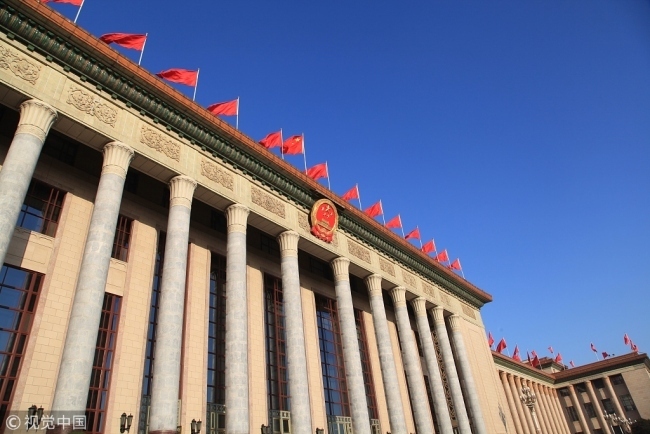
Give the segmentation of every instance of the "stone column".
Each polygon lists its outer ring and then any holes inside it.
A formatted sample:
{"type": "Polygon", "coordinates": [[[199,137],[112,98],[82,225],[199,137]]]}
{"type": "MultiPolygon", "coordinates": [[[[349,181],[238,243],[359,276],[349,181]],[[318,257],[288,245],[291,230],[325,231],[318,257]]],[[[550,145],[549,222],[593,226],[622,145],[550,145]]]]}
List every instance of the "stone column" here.
{"type": "Polygon", "coordinates": [[[20,118],[17,129],[0,172],[0,265],[4,264],[5,257],[14,232],[15,226],[37,163],[40,153],[49,130],[57,117],[57,113],[54,108],[36,99],[32,99],[22,103],[20,107],[20,118]]]}
{"type": "Polygon", "coordinates": [[[453,355],[450,342],[445,323],[443,307],[438,306],[430,310],[434,319],[434,325],[447,375],[450,390],[456,413],[460,434],[471,434],[471,430],[468,416],[453,355]]]}
{"type": "Polygon", "coordinates": [[[154,376],[152,384],[149,429],[150,434],[175,434],[177,430],[177,422],[183,325],[190,217],[192,198],[197,182],[186,176],[175,176],[170,182],[170,201],[161,288],[153,367],[154,376]]]}
{"type": "MultiPolygon", "coordinates": [[[[587,380],[585,382],[589,396],[597,416],[601,429],[605,432],[608,425],[604,417],[604,410],[601,406],[600,400],[597,397],[591,381],[587,380]]],[[[625,416],[624,414],[620,416],[625,416]]]]}
{"type": "Polygon", "coordinates": [[[330,261],[334,274],[337,305],[341,330],[344,361],[350,400],[353,430],[355,434],[370,434],[370,423],[359,347],[357,330],[353,307],[349,277],[349,259],[340,257],[330,261]]]}
{"type": "Polygon", "coordinates": [[[112,142],[103,147],[104,160],[78,278],[59,371],[54,396],[52,410],[57,411],[68,411],[83,415],[85,411],[91,377],[104,296],[114,238],[126,174],[133,155],[133,150],[123,143],[112,142]]]}
{"type": "Polygon", "coordinates": [[[541,432],[547,434],[551,434],[550,430],[549,430],[543,409],[543,405],[540,398],[539,394],[537,391],[536,383],[527,379],[526,384],[536,396],[536,401],[531,411],[534,418],[537,417],[537,422],[541,428],[541,432]]]}
{"type": "Polygon", "coordinates": [[[451,334],[459,363],[460,373],[464,381],[468,400],[468,405],[473,416],[475,430],[477,434],[488,434],[483,416],[479,398],[469,360],[461,329],[460,322],[463,319],[458,315],[454,314],[449,317],[451,330],[451,334]]]}
{"type": "Polygon", "coordinates": [[[524,432],[520,422],[518,412],[514,402],[510,386],[508,383],[507,374],[503,371],[499,372],[500,377],[506,396],[508,404],[513,421],[515,425],[515,429],[517,434],[523,434],[524,432]]]}
{"type": "Polygon", "coordinates": [[[404,364],[415,421],[416,429],[417,433],[434,433],[433,423],[428,404],[428,399],[418,352],[416,344],[408,315],[405,296],[405,288],[401,287],[395,287],[390,292],[393,301],[397,323],[398,333],[403,355],[404,364]]]}
{"type": "Polygon", "coordinates": [[[300,237],[298,233],[293,231],[287,231],[280,234],[277,239],[280,247],[281,259],[282,286],[284,302],[287,366],[287,373],[291,404],[291,418],[292,434],[312,434],[312,427],[304,332],[302,310],[298,258],[298,242],[300,237]]]}
{"type": "Polygon", "coordinates": [[[527,408],[521,403],[520,397],[520,390],[521,386],[517,387],[517,384],[515,380],[515,376],[509,373],[508,377],[509,383],[517,411],[518,416],[521,421],[522,427],[525,434],[530,434],[535,432],[533,428],[532,432],[529,423],[529,418],[526,417],[527,408]]]}
{"type": "Polygon", "coordinates": [[[611,400],[615,407],[617,415],[621,417],[625,417],[625,413],[623,409],[620,404],[618,397],[615,392],[611,383],[609,376],[605,375],[603,378],[606,388],[611,400]]]}
{"type": "Polygon", "coordinates": [[[574,408],[578,415],[579,421],[582,428],[582,432],[585,433],[590,431],[586,420],[583,412],[581,404],[576,393],[573,385],[567,385],[570,393],[571,400],[573,404],[574,408]]]}
{"type": "Polygon", "coordinates": [[[561,403],[556,389],[549,388],[549,390],[553,399],[554,404],[559,417],[560,417],[559,421],[564,421],[564,424],[562,424],[562,429],[565,434],[571,434],[571,430],[569,427],[569,422],[563,410],[563,406],[561,403]]]}
{"type": "Polygon", "coordinates": [[[418,329],[418,333],[429,375],[430,388],[433,395],[433,403],[439,426],[442,434],[453,434],[453,429],[445,395],[432,337],[426,309],[426,299],[422,297],[418,297],[412,301],[412,305],[416,314],[416,320],[418,329]]]}
{"type": "Polygon", "coordinates": [[[225,354],[226,420],[226,429],[229,434],[249,434],[249,387],[248,364],[248,323],[246,233],[249,209],[241,204],[235,204],[226,209],[226,215],[228,228],[226,278],[226,344],[225,354]]]}
{"type": "Polygon", "coordinates": [[[521,404],[523,414],[526,419],[529,429],[529,433],[533,434],[537,432],[537,427],[534,421],[530,410],[525,404],[521,403],[521,398],[520,400],[522,386],[524,383],[520,377],[515,377],[515,382],[517,395],[521,404]]]}
{"type": "Polygon", "coordinates": [[[531,387],[535,393],[537,398],[537,405],[538,413],[541,417],[544,427],[546,433],[551,434],[555,434],[551,419],[547,410],[547,407],[544,401],[543,396],[540,385],[535,382],[531,382],[531,387]]]}
{"type": "Polygon", "coordinates": [[[560,419],[555,408],[552,396],[549,392],[548,387],[540,384],[540,389],[545,405],[548,410],[549,417],[553,425],[554,434],[565,434],[560,425],[560,424],[563,419],[560,419]]]}
{"type": "Polygon", "coordinates": [[[369,293],[370,305],[376,337],[382,375],[388,409],[388,414],[390,422],[390,432],[394,434],[407,434],[405,416],[397,376],[397,372],[388,327],[383,299],[381,284],[382,277],[376,273],[367,277],[365,280],[369,293]]]}

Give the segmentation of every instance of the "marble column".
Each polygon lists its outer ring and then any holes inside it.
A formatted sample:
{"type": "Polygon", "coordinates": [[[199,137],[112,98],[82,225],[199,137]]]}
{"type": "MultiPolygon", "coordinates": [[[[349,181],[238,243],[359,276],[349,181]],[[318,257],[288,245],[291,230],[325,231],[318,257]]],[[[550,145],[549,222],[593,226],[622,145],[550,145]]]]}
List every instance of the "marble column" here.
{"type": "Polygon", "coordinates": [[[508,379],[511,390],[515,404],[517,408],[517,413],[520,419],[522,426],[522,428],[525,434],[530,434],[535,432],[533,428],[532,432],[529,423],[529,418],[526,417],[526,413],[527,409],[521,402],[520,398],[520,392],[521,386],[517,387],[517,384],[515,380],[515,376],[509,373],[508,379]]]}
{"type": "MultiPolygon", "coordinates": [[[[526,405],[522,403],[520,397],[519,399],[520,403],[521,403],[522,409],[523,414],[526,419],[529,428],[529,432],[532,434],[537,433],[537,427],[531,413],[530,409],[526,405]]],[[[521,396],[521,390],[524,383],[520,377],[515,377],[515,381],[516,389],[518,396],[519,397],[521,396]]]]}
{"type": "Polygon", "coordinates": [[[4,264],[6,253],[14,233],[14,229],[46,137],[57,116],[55,109],[39,100],[32,99],[22,103],[20,107],[20,119],[13,139],[0,171],[0,265],[4,264]]]}
{"type": "Polygon", "coordinates": [[[248,326],[247,271],[246,236],[249,208],[239,204],[235,204],[226,209],[227,228],[226,302],[225,384],[226,390],[226,429],[229,434],[249,434],[249,386],[248,363],[248,326]]]}
{"type": "Polygon", "coordinates": [[[547,434],[555,434],[553,425],[543,398],[543,395],[541,390],[541,386],[535,382],[531,382],[531,387],[536,395],[537,399],[537,403],[536,405],[538,414],[541,416],[541,420],[543,421],[544,429],[547,434]]]}
{"type": "Polygon", "coordinates": [[[625,413],[623,409],[620,404],[618,397],[615,392],[611,383],[609,376],[605,375],[603,378],[608,394],[611,400],[615,407],[617,415],[621,417],[625,417],[625,413]]]}
{"type": "Polygon", "coordinates": [[[515,425],[515,430],[517,434],[522,434],[524,433],[519,417],[517,408],[514,402],[513,397],[510,386],[508,383],[507,374],[503,371],[499,372],[500,377],[506,396],[508,404],[513,421],[515,425]]]}
{"type": "Polygon", "coordinates": [[[96,196],[76,287],[55,390],[52,409],[56,411],[67,411],[83,415],[85,411],[91,377],[104,296],[114,238],[127,170],[133,156],[133,150],[123,143],[111,142],[104,147],[103,152],[104,156],[103,165],[96,196]]]}
{"type": "Polygon", "coordinates": [[[574,408],[577,413],[579,420],[579,422],[582,428],[582,432],[585,433],[590,431],[580,402],[576,393],[573,385],[567,385],[570,393],[571,400],[573,404],[574,408]]]}
{"type": "Polygon", "coordinates": [[[402,403],[394,357],[386,316],[381,285],[382,277],[376,273],[367,277],[365,281],[368,289],[372,316],[376,337],[382,376],[388,409],[388,413],[390,424],[390,432],[394,434],[407,434],[405,415],[402,403]]]}
{"type": "Polygon", "coordinates": [[[300,236],[296,231],[285,231],[277,237],[280,248],[281,258],[282,286],[284,305],[287,366],[287,373],[291,405],[291,420],[292,434],[312,434],[312,427],[307,366],[301,297],[301,291],[299,275],[298,254],[298,243],[300,236]]]}
{"type": "Polygon", "coordinates": [[[562,425],[562,427],[564,434],[571,434],[571,430],[569,427],[569,423],[571,423],[567,418],[563,410],[564,405],[561,403],[556,389],[548,388],[551,393],[551,398],[553,398],[554,405],[558,414],[561,419],[558,420],[565,422],[562,425]]]}
{"type": "Polygon", "coordinates": [[[462,318],[455,314],[450,316],[449,321],[451,330],[451,334],[459,363],[460,373],[464,381],[468,404],[473,418],[476,434],[487,434],[487,430],[483,416],[479,398],[474,379],[462,333],[461,324],[462,318]]]}
{"type": "Polygon", "coordinates": [[[545,434],[551,434],[547,425],[541,403],[539,395],[536,390],[536,383],[530,380],[526,380],[526,384],[536,396],[536,401],[531,410],[531,415],[532,413],[534,419],[537,418],[537,423],[540,428],[540,431],[545,434]]]}
{"type": "Polygon", "coordinates": [[[409,389],[411,402],[415,420],[416,430],[419,433],[434,433],[433,422],[429,408],[424,378],[421,367],[419,355],[410,322],[406,305],[405,288],[401,287],[395,287],[390,292],[393,302],[397,324],[399,338],[401,345],[405,370],[409,389]]]}
{"type": "Polygon", "coordinates": [[[447,375],[450,390],[456,413],[460,434],[471,434],[471,430],[468,416],[463,397],[461,386],[452,351],[450,342],[445,323],[443,307],[438,306],[430,310],[434,320],[434,325],[447,375]]]}
{"type": "Polygon", "coordinates": [[[433,341],[426,308],[426,299],[422,297],[418,297],[411,302],[415,312],[419,338],[427,367],[431,392],[433,396],[433,403],[440,430],[442,434],[453,434],[453,429],[445,395],[433,341]]]}
{"type": "Polygon", "coordinates": [[[548,409],[549,417],[553,425],[554,434],[564,434],[560,424],[563,421],[557,413],[554,403],[553,398],[549,391],[548,387],[540,384],[540,390],[542,395],[542,399],[544,400],[546,408],[548,409]]]}
{"type": "Polygon", "coordinates": [[[149,424],[149,434],[175,434],[177,430],[177,421],[180,380],[180,373],[187,263],[191,205],[194,191],[197,184],[195,180],[186,176],[175,176],[170,182],[170,200],[160,297],[154,354],[153,370],[154,374],[152,385],[149,424]]]}
{"type": "Polygon", "coordinates": [[[601,429],[605,432],[608,425],[604,417],[604,410],[601,406],[600,400],[597,397],[591,381],[587,380],[585,382],[588,393],[592,404],[596,413],[601,429]]]}
{"type": "Polygon", "coordinates": [[[335,288],[341,333],[343,352],[352,418],[353,430],[355,434],[370,434],[370,423],[359,347],[357,330],[351,293],[349,274],[349,259],[342,256],[331,261],[335,282],[335,288]]]}

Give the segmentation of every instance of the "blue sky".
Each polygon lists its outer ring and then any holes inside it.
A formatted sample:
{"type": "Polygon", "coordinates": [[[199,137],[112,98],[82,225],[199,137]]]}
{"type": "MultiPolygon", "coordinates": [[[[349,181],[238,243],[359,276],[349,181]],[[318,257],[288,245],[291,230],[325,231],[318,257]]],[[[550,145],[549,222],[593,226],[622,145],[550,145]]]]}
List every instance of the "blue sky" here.
{"type": "MultiPolygon", "coordinates": [[[[498,340],[505,336],[509,346],[545,354],[549,345],[579,365],[596,360],[588,345],[618,355],[628,352],[622,341],[627,332],[643,352],[650,350],[650,146],[650,2],[639,0],[481,0],[388,2],[384,1],[159,1],[86,0],[77,23],[97,36],[111,32],[150,33],[141,65],[153,73],[173,67],[201,69],[196,100],[203,106],[240,97],[240,130],[257,140],[282,127],[285,136],[304,133],[308,166],[328,160],[332,190],[340,195],[358,182],[364,208],[381,198],[387,220],[400,212],[406,232],[419,225],[424,241],[434,237],[438,247],[461,259],[466,278],[495,297],[482,311],[486,328],[498,340]]],[[[72,19],[77,8],[59,4],[51,6],[72,19]]],[[[138,52],[117,49],[137,62],[138,52]]],[[[287,159],[302,169],[301,156],[287,159]]],[[[191,97],[192,89],[177,87],[191,97]]]]}

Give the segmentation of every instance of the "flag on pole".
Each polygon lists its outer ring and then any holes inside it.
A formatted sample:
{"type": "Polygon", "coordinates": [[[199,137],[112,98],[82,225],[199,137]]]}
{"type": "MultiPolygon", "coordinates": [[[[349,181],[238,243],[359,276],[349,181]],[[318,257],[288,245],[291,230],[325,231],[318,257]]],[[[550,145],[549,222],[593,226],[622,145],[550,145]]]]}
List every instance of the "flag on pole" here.
{"type": "Polygon", "coordinates": [[[276,132],[270,133],[258,142],[261,144],[261,145],[268,149],[276,147],[282,146],[282,130],[276,132]]]}
{"type": "Polygon", "coordinates": [[[399,214],[392,219],[388,221],[385,225],[386,228],[402,228],[402,224],[400,215],[399,214]]]}
{"type": "Polygon", "coordinates": [[[496,348],[497,353],[501,353],[507,346],[505,339],[506,338],[502,338],[499,342],[496,348]]]}
{"type": "Polygon", "coordinates": [[[239,100],[238,98],[231,101],[216,103],[211,105],[207,107],[207,110],[211,112],[214,115],[234,116],[238,115],[238,104],[239,100]]]}
{"type": "Polygon", "coordinates": [[[548,349],[552,355],[554,353],[553,348],[552,346],[549,346],[548,349]]]}
{"type": "Polygon", "coordinates": [[[541,364],[539,359],[537,355],[535,355],[531,363],[532,366],[535,367],[541,367],[541,364]]]}
{"type": "Polygon", "coordinates": [[[358,185],[355,185],[355,186],[346,192],[342,197],[343,200],[349,201],[353,199],[359,199],[359,196],[358,185]]]}
{"type": "Polygon", "coordinates": [[[449,261],[449,257],[447,252],[446,249],[437,255],[436,255],[434,259],[438,262],[447,262],[449,261]]]}
{"type": "Polygon", "coordinates": [[[630,341],[630,339],[627,334],[627,332],[624,336],[624,343],[625,345],[629,345],[630,341]]]}
{"type": "Polygon", "coordinates": [[[533,356],[534,357],[538,357],[538,356],[535,350],[532,350],[531,353],[533,356]]]}
{"type": "Polygon", "coordinates": [[[157,76],[171,82],[182,84],[194,87],[196,86],[198,77],[198,70],[189,70],[176,68],[172,68],[155,74],[157,76]]]}
{"type": "Polygon", "coordinates": [[[561,353],[558,352],[558,353],[554,360],[556,364],[557,363],[561,363],[563,359],[562,358],[561,353]]]}
{"type": "Polygon", "coordinates": [[[383,214],[382,203],[381,205],[381,200],[376,203],[372,205],[365,210],[363,212],[367,215],[373,218],[383,214]]]}
{"type": "Polygon", "coordinates": [[[416,227],[416,228],[404,236],[404,237],[406,240],[411,239],[420,239],[420,234],[419,227],[416,227]]]}
{"type": "Polygon", "coordinates": [[[315,180],[328,177],[327,167],[327,163],[320,163],[308,169],[307,168],[306,175],[309,177],[315,180]]]}
{"type": "Polygon", "coordinates": [[[521,362],[520,351],[519,353],[518,345],[516,345],[513,354],[512,359],[517,361],[521,362]]]}
{"type": "Polygon", "coordinates": [[[436,249],[435,244],[433,239],[423,245],[422,250],[425,253],[435,252],[436,249]]]}
{"type": "Polygon", "coordinates": [[[83,2],[83,0],[41,0],[41,3],[50,3],[48,2],[55,3],[70,4],[76,6],[80,6],[83,2]]]}
{"type": "Polygon", "coordinates": [[[304,153],[304,143],[302,135],[294,135],[285,140],[282,146],[282,153],[286,155],[296,155],[304,153]]]}
{"type": "Polygon", "coordinates": [[[489,332],[488,337],[488,342],[490,349],[493,346],[494,342],[495,342],[493,337],[491,333],[492,332],[489,332]]]}
{"type": "Polygon", "coordinates": [[[462,269],[459,258],[458,258],[454,260],[449,266],[450,269],[461,270],[462,272],[462,269]]]}
{"type": "Polygon", "coordinates": [[[630,342],[631,350],[636,353],[638,353],[639,349],[638,351],[638,346],[635,344],[630,340],[630,342]]]}
{"type": "Polygon", "coordinates": [[[111,33],[107,33],[99,37],[99,39],[107,44],[115,43],[115,44],[123,47],[128,49],[132,49],[140,51],[144,48],[144,45],[146,41],[146,35],[144,34],[111,33]]]}
{"type": "Polygon", "coordinates": [[[591,346],[591,350],[596,353],[597,353],[597,350],[593,343],[591,343],[590,346],[591,346]]]}
{"type": "Polygon", "coordinates": [[[575,367],[575,365],[573,361],[571,361],[569,362],[571,367],[575,367]]]}
{"type": "Polygon", "coordinates": [[[604,359],[610,356],[611,355],[606,352],[603,352],[601,353],[603,358],[604,359]]]}

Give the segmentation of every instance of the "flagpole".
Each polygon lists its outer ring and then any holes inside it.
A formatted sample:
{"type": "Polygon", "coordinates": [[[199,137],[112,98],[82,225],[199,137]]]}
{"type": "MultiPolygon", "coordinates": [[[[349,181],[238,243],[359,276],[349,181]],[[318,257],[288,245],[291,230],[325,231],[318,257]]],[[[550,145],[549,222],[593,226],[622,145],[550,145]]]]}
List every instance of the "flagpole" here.
{"type": "Polygon", "coordinates": [[[77,13],[73,22],[74,23],[76,24],[78,18],[81,10],[84,4],[85,0],[82,0],[82,1],[81,5],[80,5],[77,13]]]}
{"type": "Polygon", "coordinates": [[[197,72],[195,86],[193,97],[193,101],[195,101],[195,98],[198,85],[199,74],[200,72],[200,68],[197,68],[197,72]]]}
{"type": "Polygon", "coordinates": [[[380,201],[380,208],[382,212],[382,218],[384,226],[386,225],[385,218],[384,214],[383,207],[381,200],[380,201]]]}
{"type": "Polygon", "coordinates": [[[302,148],[304,160],[305,172],[307,171],[306,161],[306,157],[305,144],[304,133],[302,133],[302,148]]]}
{"type": "Polygon", "coordinates": [[[401,215],[399,218],[400,222],[400,226],[403,236],[404,239],[405,237],[405,235],[402,222],[401,221],[401,215]]]}
{"type": "Polygon", "coordinates": [[[238,129],[239,110],[239,96],[237,99],[237,110],[236,125],[236,129],[238,129]]]}
{"type": "Polygon", "coordinates": [[[327,161],[325,162],[326,166],[326,170],[328,183],[328,189],[330,189],[331,191],[330,181],[328,165],[327,161]]]}
{"type": "MultiPolygon", "coordinates": [[[[422,246],[421,234],[419,239],[421,248],[422,250],[423,244],[422,246]]],[[[418,228],[418,234],[419,232],[419,226],[416,226],[417,230],[418,228]]]]}
{"type": "Polygon", "coordinates": [[[282,127],[280,131],[281,139],[281,156],[284,161],[283,145],[285,143],[283,142],[282,127]]]}
{"type": "Polygon", "coordinates": [[[363,210],[360,198],[360,194],[358,186],[358,182],[356,185],[356,187],[357,193],[359,205],[359,207],[362,211],[362,208],[363,210]]]}
{"type": "Polygon", "coordinates": [[[459,263],[461,274],[464,280],[465,279],[466,281],[463,270],[462,269],[462,265],[460,264],[460,260],[459,263]]]}
{"type": "Polygon", "coordinates": [[[142,47],[141,54],[139,60],[138,65],[141,65],[141,59],[142,61],[143,54],[146,44],[148,36],[148,33],[146,33],[145,36],[145,40],[142,47]]]}

